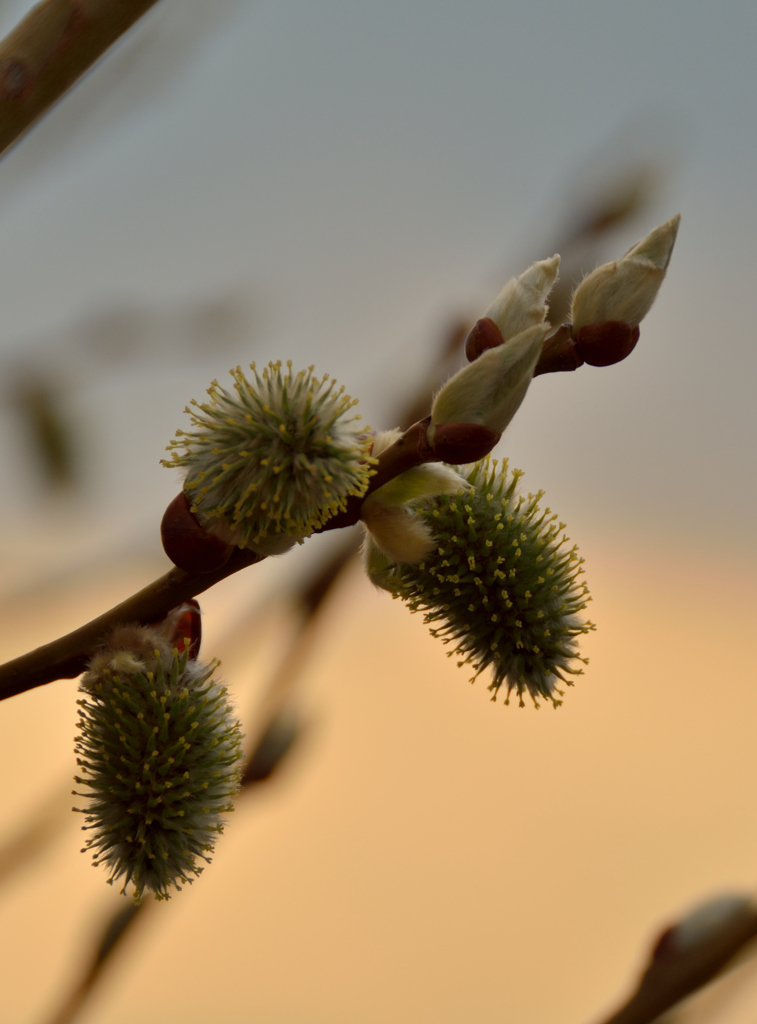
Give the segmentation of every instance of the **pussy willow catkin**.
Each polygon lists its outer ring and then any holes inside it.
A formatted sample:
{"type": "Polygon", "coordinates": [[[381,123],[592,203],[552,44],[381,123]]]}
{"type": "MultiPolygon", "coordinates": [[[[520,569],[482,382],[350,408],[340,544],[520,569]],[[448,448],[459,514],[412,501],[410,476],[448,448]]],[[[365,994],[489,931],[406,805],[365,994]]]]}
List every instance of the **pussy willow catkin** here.
{"type": "Polygon", "coordinates": [[[203,665],[172,649],[156,633],[138,627],[125,631],[145,641],[125,648],[115,636],[112,650],[98,656],[82,679],[76,753],[81,775],[75,778],[88,802],[79,810],[87,816],[84,828],[93,832],[84,849],[92,852],[95,865],[105,865],[110,873],[109,882],[123,881],[123,892],[131,882],[137,902],[147,890],[163,900],[202,873],[201,861],[207,864],[239,786],[242,758],[240,726],[229,704],[226,688],[212,678],[216,664],[203,665]]]}
{"type": "Polygon", "coordinates": [[[493,675],[489,686],[494,700],[501,687],[520,698],[527,692],[538,707],[539,697],[560,705],[560,682],[571,685],[573,677],[580,674],[577,637],[595,627],[580,615],[590,598],[581,577],[583,560],[562,534],[563,526],[549,509],[540,510],[541,492],[525,496],[515,493],[521,472],[508,473],[508,464],[487,458],[476,464],[466,475],[472,489],[453,496],[441,495],[416,508],[434,535],[435,550],[419,564],[395,564],[382,583],[413,610],[422,612],[434,635],[455,646],[450,653],[461,656],[460,665],[470,664],[474,670],[473,680],[489,669],[493,675]]]}

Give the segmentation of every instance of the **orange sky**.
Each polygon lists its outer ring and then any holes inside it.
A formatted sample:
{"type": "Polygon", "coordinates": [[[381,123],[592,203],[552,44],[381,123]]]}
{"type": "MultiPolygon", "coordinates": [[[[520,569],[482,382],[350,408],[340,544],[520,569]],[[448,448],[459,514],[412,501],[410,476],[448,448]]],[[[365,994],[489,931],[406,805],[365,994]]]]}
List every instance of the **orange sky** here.
{"type": "MultiPolygon", "coordinates": [[[[268,789],[244,798],[204,878],[147,918],[91,1006],[82,1024],[253,1022],[280,1024],[545,1021],[590,1024],[622,994],[656,928],[693,902],[723,890],[752,889],[757,878],[757,817],[754,812],[756,690],[751,655],[754,598],[753,565],[659,543],[639,552],[609,538],[583,547],[599,630],[584,641],[592,664],[558,711],[492,705],[482,684],[471,687],[416,617],[353,574],[337,594],[304,684],[312,731],[283,777],[268,789]]],[[[78,851],[81,839],[74,820],[41,862],[0,892],[4,1022],[42,1021],[66,988],[85,942],[117,899],[78,851]]],[[[6,783],[0,791],[3,830],[8,836],[20,810],[42,799],[73,771],[74,685],[64,681],[3,704],[0,725],[6,783]]],[[[43,605],[37,640],[116,599],[148,576],[148,566],[131,566],[104,591],[90,582],[71,595],[62,587],[43,605]]],[[[215,645],[243,709],[275,651],[245,654],[238,638],[215,645]]],[[[210,639],[229,596],[221,587],[204,601],[210,639]]],[[[722,1018],[728,1024],[752,1021],[757,992],[722,1018]]],[[[3,646],[22,644],[22,608],[3,646]]],[[[281,645],[282,630],[266,635],[281,645]]]]}

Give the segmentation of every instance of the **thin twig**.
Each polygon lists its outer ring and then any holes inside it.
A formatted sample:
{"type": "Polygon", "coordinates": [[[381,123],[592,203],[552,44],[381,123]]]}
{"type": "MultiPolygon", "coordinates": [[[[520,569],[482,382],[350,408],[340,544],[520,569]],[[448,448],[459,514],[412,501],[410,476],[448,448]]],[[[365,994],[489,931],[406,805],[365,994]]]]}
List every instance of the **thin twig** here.
{"type": "Polygon", "coordinates": [[[134,921],[143,919],[150,912],[151,904],[145,903],[138,905],[130,903],[125,906],[120,906],[105,924],[97,944],[81,976],[68,993],[61,1005],[57,1007],[52,1017],[46,1017],[46,1024],[71,1024],[78,1016],[114,952],[121,949],[122,940],[132,932],[134,921]]]}
{"type": "Polygon", "coordinates": [[[26,132],[157,0],[42,0],[0,44],[0,153],[4,152],[26,132]]]}
{"type": "Polygon", "coordinates": [[[17,873],[36,865],[37,860],[71,823],[70,812],[70,780],[66,779],[65,785],[58,787],[33,809],[30,814],[17,831],[0,846],[0,888],[16,880],[17,873]]]}

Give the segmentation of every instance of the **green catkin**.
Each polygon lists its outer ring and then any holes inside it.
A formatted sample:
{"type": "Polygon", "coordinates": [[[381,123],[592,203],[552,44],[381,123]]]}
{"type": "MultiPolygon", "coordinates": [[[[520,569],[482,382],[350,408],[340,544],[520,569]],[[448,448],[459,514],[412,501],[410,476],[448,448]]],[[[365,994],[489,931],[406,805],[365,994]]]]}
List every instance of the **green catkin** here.
{"type": "Polygon", "coordinates": [[[375,459],[369,457],[370,440],[358,427],[359,416],[349,414],[356,403],[326,375],[320,380],[312,376],[313,368],[293,374],[290,361],[284,371],[280,362],[271,363],[260,372],[251,364],[253,378],[250,382],[239,367],[231,371],[235,385],[230,392],[214,381],[208,391],[210,402],[187,408],[195,428],[192,432],[179,431],[169,446],[173,456],[162,464],[187,468],[184,488],[192,507],[207,529],[243,547],[265,546],[267,538],[292,538],[292,543],[309,535],[346,507],[347,497],[364,495],[375,459]]]}
{"type": "Polygon", "coordinates": [[[156,650],[144,670],[125,671],[107,666],[87,673],[82,680],[76,752],[81,776],[74,777],[78,785],[86,788],[87,806],[73,809],[86,815],[85,829],[94,831],[83,852],[92,851],[94,866],[105,865],[110,871],[109,883],[123,879],[122,893],[131,882],[136,903],[146,891],[152,891],[157,899],[170,899],[170,890],[192,882],[203,870],[198,861],[209,863],[217,836],[223,831],[223,816],[232,811],[241,776],[242,752],[240,725],[233,715],[225,688],[211,678],[217,663],[201,665],[174,650],[172,659],[156,650]]]}
{"type": "Polygon", "coordinates": [[[487,458],[476,464],[466,476],[472,488],[452,496],[440,496],[415,508],[433,532],[437,545],[435,552],[418,565],[395,564],[383,576],[380,584],[407,603],[412,612],[422,611],[433,635],[454,646],[447,656],[460,655],[459,666],[470,664],[474,671],[471,683],[482,673],[491,669],[492,701],[504,687],[507,702],[514,691],[522,707],[524,693],[528,693],[537,708],[542,697],[557,707],[561,702],[560,682],[572,686],[572,677],[582,674],[576,637],[595,629],[594,624],[579,617],[590,599],[586,585],[581,580],[583,560],[562,533],[564,526],[549,509],[539,509],[543,492],[526,496],[515,494],[521,471],[508,472],[507,459],[497,469],[497,461],[487,458]]]}

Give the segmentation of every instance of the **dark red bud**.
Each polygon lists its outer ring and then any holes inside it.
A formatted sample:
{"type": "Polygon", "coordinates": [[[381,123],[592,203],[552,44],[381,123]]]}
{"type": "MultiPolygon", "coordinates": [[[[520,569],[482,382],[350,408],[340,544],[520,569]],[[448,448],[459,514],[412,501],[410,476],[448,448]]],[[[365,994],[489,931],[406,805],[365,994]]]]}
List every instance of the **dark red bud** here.
{"type": "Polygon", "coordinates": [[[608,321],[586,325],[574,333],[574,341],[579,354],[587,364],[595,366],[606,366],[619,362],[628,356],[635,346],[639,337],[639,327],[615,321],[608,321]]]}
{"type": "Polygon", "coordinates": [[[473,362],[477,358],[485,351],[503,344],[505,340],[499,327],[489,317],[483,317],[476,322],[468,335],[465,344],[465,353],[469,362],[473,362]]]}
{"type": "Polygon", "coordinates": [[[455,465],[475,462],[487,455],[497,443],[501,435],[487,427],[478,424],[453,422],[441,424],[435,427],[432,446],[435,457],[439,460],[455,465]]]}
{"type": "Polygon", "coordinates": [[[168,506],[161,522],[161,538],[165,552],[174,564],[188,572],[208,572],[221,568],[229,559],[235,548],[210,534],[201,526],[191,511],[186,495],[182,491],[168,506]]]}

